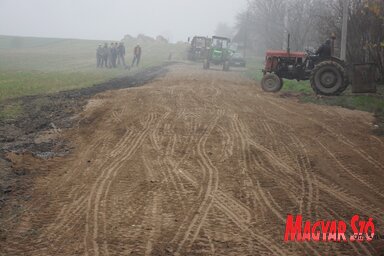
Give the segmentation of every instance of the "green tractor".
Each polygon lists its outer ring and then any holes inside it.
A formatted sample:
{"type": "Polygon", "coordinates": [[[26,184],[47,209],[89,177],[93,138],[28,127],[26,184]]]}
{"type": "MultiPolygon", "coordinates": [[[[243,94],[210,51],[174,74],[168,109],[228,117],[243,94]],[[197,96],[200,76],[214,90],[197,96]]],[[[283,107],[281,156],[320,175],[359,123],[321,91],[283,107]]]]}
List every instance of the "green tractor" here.
{"type": "Polygon", "coordinates": [[[223,71],[229,71],[230,63],[230,58],[232,54],[232,52],[230,49],[230,39],[223,37],[213,36],[211,45],[208,51],[207,52],[206,58],[204,59],[203,66],[204,69],[208,69],[210,68],[210,64],[218,65],[222,65],[223,67],[223,71]]]}

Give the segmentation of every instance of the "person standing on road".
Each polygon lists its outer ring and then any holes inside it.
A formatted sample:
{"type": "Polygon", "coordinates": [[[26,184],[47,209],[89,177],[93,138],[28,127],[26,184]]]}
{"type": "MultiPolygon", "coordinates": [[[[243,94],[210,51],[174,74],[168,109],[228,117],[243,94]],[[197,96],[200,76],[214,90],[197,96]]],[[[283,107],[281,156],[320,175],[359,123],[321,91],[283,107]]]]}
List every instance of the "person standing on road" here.
{"type": "Polygon", "coordinates": [[[110,46],[108,48],[108,68],[112,68],[113,66],[113,58],[112,53],[113,43],[110,43],[110,46]]]}
{"type": "Polygon", "coordinates": [[[113,64],[113,68],[116,68],[117,66],[118,50],[118,43],[116,43],[118,42],[114,43],[112,53],[113,64]]]}
{"type": "Polygon", "coordinates": [[[109,50],[109,55],[110,53],[109,60],[109,68],[115,68],[116,66],[117,54],[117,50],[115,45],[116,44],[112,42],[110,45],[109,50]]]}
{"type": "Polygon", "coordinates": [[[102,54],[103,50],[102,45],[99,45],[96,52],[97,65],[97,69],[98,68],[102,67],[102,58],[103,58],[102,54]]]}
{"type": "Polygon", "coordinates": [[[103,67],[107,68],[108,66],[108,47],[107,43],[105,43],[103,49],[102,47],[101,55],[102,53],[101,67],[103,67]]]}
{"type": "Polygon", "coordinates": [[[138,66],[140,62],[141,58],[142,50],[139,44],[134,48],[134,57],[132,62],[132,66],[134,66],[136,62],[136,67],[137,66],[138,66]]]}
{"type": "Polygon", "coordinates": [[[123,42],[120,42],[117,49],[117,58],[118,56],[117,63],[119,65],[123,65],[124,68],[126,68],[125,57],[125,47],[123,42]]]}

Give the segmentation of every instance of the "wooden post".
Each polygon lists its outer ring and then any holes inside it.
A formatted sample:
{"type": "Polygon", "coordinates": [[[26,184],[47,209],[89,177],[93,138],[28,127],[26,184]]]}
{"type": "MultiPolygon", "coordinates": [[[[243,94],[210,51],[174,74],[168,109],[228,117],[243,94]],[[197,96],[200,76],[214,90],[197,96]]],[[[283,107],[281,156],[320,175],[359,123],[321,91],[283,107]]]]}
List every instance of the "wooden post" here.
{"type": "Polygon", "coordinates": [[[348,23],[348,19],[349,11],[348,13],[349,5],[349,0],[343,0],[343,18],[342,29],[341,48],[341,54],[340,58],[345,61],[346,59],[347,38],[348,23]]]}

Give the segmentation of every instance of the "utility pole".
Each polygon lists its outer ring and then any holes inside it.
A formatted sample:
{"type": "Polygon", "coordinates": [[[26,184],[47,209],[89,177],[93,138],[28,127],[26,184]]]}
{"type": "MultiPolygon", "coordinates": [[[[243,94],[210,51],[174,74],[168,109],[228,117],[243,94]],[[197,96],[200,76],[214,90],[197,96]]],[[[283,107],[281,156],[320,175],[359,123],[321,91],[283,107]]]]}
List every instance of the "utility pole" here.
{"type": "Polygon", "coordinates": [[[286,3],[285,5],[284,22],[284,33],[283,48],[284,50],[288,50],[289,46],[289,42],[286,41],[289,34],[288,27],[288,23],[289,19],[288,14],[288,8],[286,3]]]}
{"type": "Polygon", "coordinates": [[[348,20],[349,12],[348,13],[349,8],[349,0],[343,0],[343,18],[342,29],[341,48],[341,54],[340,58],[345,61],[346,59],[347,41],[348,20]]]}

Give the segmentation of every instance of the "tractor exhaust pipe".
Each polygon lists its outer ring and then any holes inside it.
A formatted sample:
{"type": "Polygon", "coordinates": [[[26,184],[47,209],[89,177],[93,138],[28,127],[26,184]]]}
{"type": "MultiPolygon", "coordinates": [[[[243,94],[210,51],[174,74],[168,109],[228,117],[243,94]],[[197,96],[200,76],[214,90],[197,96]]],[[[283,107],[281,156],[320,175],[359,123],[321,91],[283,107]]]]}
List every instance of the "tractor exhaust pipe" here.
{"type": "Polygon", "coordinates": [[[290,33],[288,33],[287,49],[288,56],[290,53],[290,33]]]}

